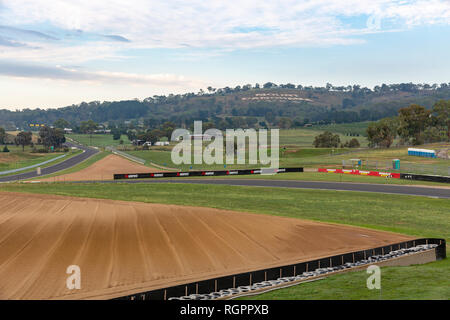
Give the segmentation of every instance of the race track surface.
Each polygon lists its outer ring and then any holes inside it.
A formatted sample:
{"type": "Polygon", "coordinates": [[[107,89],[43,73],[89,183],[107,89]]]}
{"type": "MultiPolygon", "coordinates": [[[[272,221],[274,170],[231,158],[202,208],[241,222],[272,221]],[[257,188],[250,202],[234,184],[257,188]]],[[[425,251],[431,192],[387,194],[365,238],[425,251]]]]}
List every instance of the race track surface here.
{"type": "Polygon", "coordinates": [[[439,198],[450,198],[450,188],[428,187],[379,184],[357,183],[333,182],[328,182],[289,180],[274,180],[252,179],[216,179],[202,178],[196,179],[177,178],[173,179],[160,179],[138,180],[126,180],[102,181],[102,183],[182,183],[216,185],[249,186],[264,187],[279,187],[288,188],[311,189],[317,189],[341,191],[373,192],[378,193],[423,196],[439,198]]]}
{"type": "Polygon", "coordinates": [[[403,235],[355,227],[259,214],[254,214],[207,208],[56,196],[19,193],[0,192],[0,299],[107,299],[215,277],[312,260],[318,258],[391,244],[412,239],[403,235]],[[80,266],[81,273],[81,290],[69,290],[66,285],[67,268],[72,265],[80,266]]]}
{"type": "MultiPolygon", "coordinates": [[[[54,165],[44,168],[42,168],[40,177],[41,176],[52,174],[72,167],[78,164],[94,155],[99,152],[97,149],[87,147],[80,145],[76,145],[68,142],[64,143],[69,147],[76,147],[84,151],[84,152],[71,158],[54,165]]],[[[39,177],[34,169],[33,171],[25,173],[3,177],[0,177],[0,182],[9,182],[30,179],[39,177]]]]}

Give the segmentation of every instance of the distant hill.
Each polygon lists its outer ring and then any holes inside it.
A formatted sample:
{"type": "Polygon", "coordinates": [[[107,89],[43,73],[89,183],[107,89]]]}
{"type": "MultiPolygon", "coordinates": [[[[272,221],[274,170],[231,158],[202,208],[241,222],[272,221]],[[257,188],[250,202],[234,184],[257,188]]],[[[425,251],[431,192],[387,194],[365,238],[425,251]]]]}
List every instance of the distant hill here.
{"type": "Polygon", "coordinates": [[[306,87],[289,84],[281,85],[267,83],[260,87],[247,85],[241,87],[216,89],[209,87],[208,92],[192,93],[180,95],[155,96],[142,100],[103,102],[96,101],[54,109],[25,109],[21,111],[0,110],[0,126],[12,128],[27,128],[30,123],[40,123],[50,125],[61,117],[76,126],[82,121],[90,119],[100,123],[116,123],[133,120],[150,124],[171,121],[180,126],[191,123],[195,120],[211,121],[217,124],[226,120],[230,123],[238,118],[249,123],[265,125],[277,124],[280,118],[289,118],[296,127],[308,123],[346,123],[377,120],[381,118],[396,115],[399,108],[415,103],[429,108],[439,99],[450,99],[450,84],[432,85],[410,84],[398,84],[377,86],[373,89],[363,88],[359,86],[335,87],[331,85],[324,87],[306,87]]]}

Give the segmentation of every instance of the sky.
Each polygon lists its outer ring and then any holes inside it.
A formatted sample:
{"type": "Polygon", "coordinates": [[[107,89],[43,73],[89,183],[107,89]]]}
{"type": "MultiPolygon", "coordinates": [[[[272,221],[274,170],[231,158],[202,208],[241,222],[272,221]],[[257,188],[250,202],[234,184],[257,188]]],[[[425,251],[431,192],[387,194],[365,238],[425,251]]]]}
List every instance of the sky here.
{"type": "Polygon", "coordinates": [[[77,0],[0,0],[0,109],[47,108],[61,107],[86,101],[108,101],[149,97],[162,94],[196,92],[209,86],[217,88],[268,82],[323,86],[327,83],[338,85],[358,84],[370,87],[384,83],[412,82],[417,83],[437,83],[450,82],[450,0],[258,0],[223,1],[177,0],[156,1],[152,0],[77,0]]]}

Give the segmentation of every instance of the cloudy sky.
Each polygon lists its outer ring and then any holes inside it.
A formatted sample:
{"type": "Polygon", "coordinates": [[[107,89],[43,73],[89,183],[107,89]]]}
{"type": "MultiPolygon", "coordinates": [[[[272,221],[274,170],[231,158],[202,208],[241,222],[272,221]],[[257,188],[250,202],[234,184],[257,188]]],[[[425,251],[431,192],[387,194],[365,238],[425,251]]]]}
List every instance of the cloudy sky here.
{"type": "Polygon", "coordinates": [[[208,86],[219,87],[270,82],[323,86],[328,82],[336,85],[359,84],[371,87],[378,84],[403,82],[434,83],[450,82],[450,0],[263,0],[219,1],[179,0],[95,0],[0,0],[0,107],[9,109],[58,107],[86,101],[143,98],[158,94],[195,92],[208,86]]]}

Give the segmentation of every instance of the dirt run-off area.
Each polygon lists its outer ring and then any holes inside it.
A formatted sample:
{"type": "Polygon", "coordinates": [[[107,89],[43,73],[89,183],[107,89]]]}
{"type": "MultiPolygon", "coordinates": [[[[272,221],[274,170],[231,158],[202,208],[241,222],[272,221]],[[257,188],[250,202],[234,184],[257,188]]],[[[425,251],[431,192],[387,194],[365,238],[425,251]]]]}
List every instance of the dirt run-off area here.
{"type": "Polygon", "coordinates": [[[311,260],[323,257],[405,241],[412,238],[398,234],[342,225],[322,223],[303,220],[206,208],[44,195],[0,192],[0,299],[107,299],[220,276],[311,260]],[[69,290],[66,286],[67,268],[72,265],[80,266],[81,273],[81,289],[69,290]]]}
{"type": "Polygon", "coordinates": [[[126,159],[120,156],[111,154],[89,166],[79,171],[71,173],[48,178],[39,179],[39,181],[46,182],[92,181],[109,180],[113,180],[114,174],[129,173],[137,173],[160,172],[164,170],[148,167],[126,159]]]}

